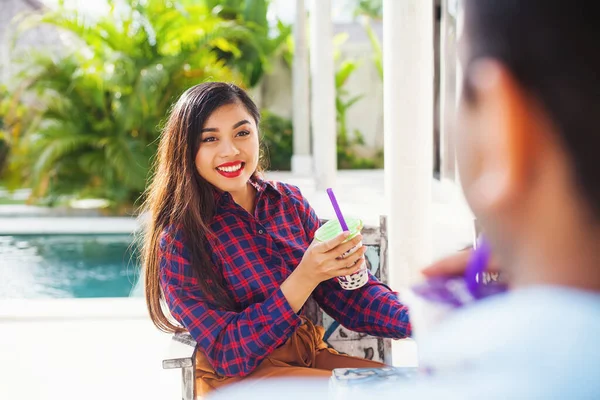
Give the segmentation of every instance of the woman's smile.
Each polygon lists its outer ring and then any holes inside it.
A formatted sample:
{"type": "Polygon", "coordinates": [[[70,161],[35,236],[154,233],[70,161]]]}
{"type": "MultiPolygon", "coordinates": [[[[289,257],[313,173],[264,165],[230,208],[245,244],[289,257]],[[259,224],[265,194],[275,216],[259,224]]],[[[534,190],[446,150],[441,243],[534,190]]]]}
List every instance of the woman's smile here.
{"type": "Polygon", "coordinates": [[[225,163],[217,167],[216,169],[218,173],[227,178],[237,178],[243,173],[243,169],[245,165],[245,163],[241,161],[231,162],[225,163]]]}
{"type": "Polygon", "coordinates": [[[256,121],[243,104],[237,103],[222,105],[211,113],[201,128],[200,137],[200,142],[195,159],[196,167],[200,175],[217,189],[224,192],[228,192],[239,199],[241,194],[247,193],[248,182],[257,169],[259,158],[259,136],[256,121]]]}

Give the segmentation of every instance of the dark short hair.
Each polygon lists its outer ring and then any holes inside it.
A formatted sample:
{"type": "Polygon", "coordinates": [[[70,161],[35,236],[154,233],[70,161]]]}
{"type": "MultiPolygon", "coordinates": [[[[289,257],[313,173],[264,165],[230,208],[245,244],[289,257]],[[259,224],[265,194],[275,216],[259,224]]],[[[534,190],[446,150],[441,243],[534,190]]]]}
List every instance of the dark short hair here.
{"type": "Polygon", "coordinates": [[[473,60],[484,57],[491,57],[503,63],[520,85],[539,102],[555,126],[561,142],[572,163],[577,185],[597,219],[600,219],[600,184],[599,180],[600,164],[600,23],[597,16],[600,9],[596,0],[578,0],[571,3],[559,0],[464,0],[465,10],[465,28],[470,51],[467,67],[473,60]]]}

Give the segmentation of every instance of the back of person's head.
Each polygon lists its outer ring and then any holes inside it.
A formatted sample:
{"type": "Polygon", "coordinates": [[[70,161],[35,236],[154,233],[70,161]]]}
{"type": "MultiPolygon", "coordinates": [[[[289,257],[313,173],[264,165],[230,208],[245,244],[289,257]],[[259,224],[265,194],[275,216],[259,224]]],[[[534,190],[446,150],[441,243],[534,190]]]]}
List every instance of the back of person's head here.
{"type": "MultiPolygon", "coordinates": [[[[586,225],[596,232],[600,221],[600,193],[598,152],[600,148],[600,25],[597,20],[598,3],[593,0],[583,0],[571,3],[557,0],[464,0],[464,36],[459,48],[465,75],[459,122],[461,176],[467,198],[486,229],[500,247],[514,246],[514,240],[535,241],[535,234],[541,238],[545,230],[584,231],[586,225]],[[512,235],[518,230],[526,236],[512,235]]],[[[558,245],[560,240],[545,238],[546,242],[558,245]]]]}
{"type": "Polygon", "coordinates": [[[600,138],[600,24],[598,20],[599,3],[594,0],[583,0],[572,3],[556,0],[466,0],[466,24],[469,36],[470,60],[486,57],[498,59],[508,68],[520,85],[540,102],[554,124],[574,167],[579,186],[594,212],[600,217],[600,185],[598,181],[600,166],[598,161],[600,138]]]}

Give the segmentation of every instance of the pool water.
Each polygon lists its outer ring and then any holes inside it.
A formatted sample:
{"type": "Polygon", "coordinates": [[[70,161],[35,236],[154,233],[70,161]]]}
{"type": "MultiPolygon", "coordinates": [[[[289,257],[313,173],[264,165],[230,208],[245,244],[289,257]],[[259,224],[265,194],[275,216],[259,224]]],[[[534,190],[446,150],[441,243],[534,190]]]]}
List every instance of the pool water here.
{"type": "Polygon", "coordinates": [[[26,236],[0,236],[0,299],[19,298],[79,298],[102,297],[126,297],[139,295],[139,289],[134,290],[139,276],[138,256],[130,235],[28,235],[26,236]]]}

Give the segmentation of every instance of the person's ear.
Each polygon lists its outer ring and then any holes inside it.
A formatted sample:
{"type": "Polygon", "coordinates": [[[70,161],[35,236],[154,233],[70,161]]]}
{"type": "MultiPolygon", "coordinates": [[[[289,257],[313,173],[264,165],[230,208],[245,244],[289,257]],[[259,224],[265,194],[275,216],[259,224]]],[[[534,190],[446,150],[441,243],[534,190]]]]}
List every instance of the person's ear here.
{"type": "Polygon", "coordinates": [[[512,205],[517,197],[526,191],[531,167],[532,147],[532,137],[535,127],[533,105],[531,100],[510,73],[499,62],[483,60],[474,62],[470,69],[469,79],[479,114],[478,122],[481,129],[478,146],[478,164],[468,188],[473,207],[480,210],[484,209],[488,212],[498,211],[512,205]]]}

